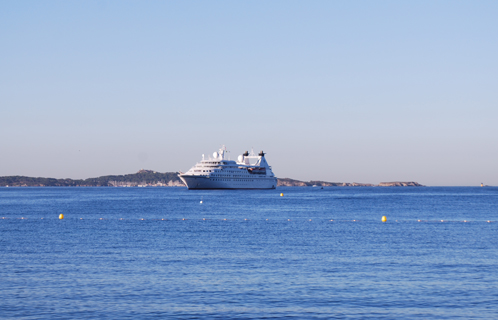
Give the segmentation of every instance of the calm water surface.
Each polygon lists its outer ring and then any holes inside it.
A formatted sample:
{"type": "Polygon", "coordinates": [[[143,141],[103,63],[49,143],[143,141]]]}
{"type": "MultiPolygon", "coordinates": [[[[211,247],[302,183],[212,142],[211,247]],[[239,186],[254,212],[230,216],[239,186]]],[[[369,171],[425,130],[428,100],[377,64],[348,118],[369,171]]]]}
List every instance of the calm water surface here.
{"type": "Polygon", "coordinates": [[[258,191],[189,191],[184,188],[0,188],[0,318],[35,319],[156,319],[168,318],[191,319],[326,319],[334,318],[423,319],[498,319],[498,188],[435,188],[312,188],[308,187],[258,191]],[[381,223],[382,215],[389,220],[381,223]],[[66,217],[58,220],[60,212],[66,217]]]}

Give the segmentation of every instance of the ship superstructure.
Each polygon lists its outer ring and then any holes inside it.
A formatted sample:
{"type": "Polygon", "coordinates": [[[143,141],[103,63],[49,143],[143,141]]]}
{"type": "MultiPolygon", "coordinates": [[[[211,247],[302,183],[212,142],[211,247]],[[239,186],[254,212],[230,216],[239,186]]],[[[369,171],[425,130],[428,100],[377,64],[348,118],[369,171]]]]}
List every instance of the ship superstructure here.
{"type": "Polygon", "coordinates": [[[202,154],[202,160],[185,173],[180,172],[179,177],[189,189],[272,189],[276,188],[277,180],[265,158],[265,154],[262,150],[257,156],[252,151],[250,155],[248,151],[237,157],[237,161],[230,160],[225,145],[218,152],[214,152],[212,156],[207,158],[202,154]]]}

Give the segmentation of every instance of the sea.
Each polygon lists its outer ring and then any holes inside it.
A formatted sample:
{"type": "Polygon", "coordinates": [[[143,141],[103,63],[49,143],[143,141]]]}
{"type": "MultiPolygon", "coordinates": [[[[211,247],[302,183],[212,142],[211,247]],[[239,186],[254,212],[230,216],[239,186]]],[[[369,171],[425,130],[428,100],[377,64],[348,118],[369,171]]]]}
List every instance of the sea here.
{"type": "Polygon", "coordinates": [[[0,319],[498,319],[498,187],[281,187],[274,190],[188,190],[182,187],[130,188],[96,187],[44,187],[4,188],[0,189],[0,319]]]}

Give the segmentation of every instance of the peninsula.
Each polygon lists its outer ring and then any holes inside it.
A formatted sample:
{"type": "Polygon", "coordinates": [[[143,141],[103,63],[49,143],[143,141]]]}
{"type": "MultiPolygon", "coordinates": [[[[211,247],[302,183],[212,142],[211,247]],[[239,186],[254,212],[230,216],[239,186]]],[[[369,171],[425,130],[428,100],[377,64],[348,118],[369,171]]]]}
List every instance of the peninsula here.
{"type": "Polygon", "coordinates": [[[378,184],[363,183],[351,182],[353,183],[343,182],[336,182],[316,181],[312,181],[314,180],[308,182],[296,180],[288,178],[279,178],[278,181],[277,186],[312,186],[329,187],[333,186],[342,187],[399,187],[415,186],[417,187],[424,186],[414,181],[408,182],[398,182],[400,181],[392,182],[382,182],[378,184]]]}
{"type": "MultiPolygon", "coordinates": [[[[111,175],[85,179],[62,179],[35,177],[17,176],[6,176],[0,177],[0,187],[35,187],[56,186],[65,187],[69,186],[82,187],[100,187],[104,186],[109,187],[185,187],[183,183],[178,177],[176,172],[170,172],[162,173],[150,170],[145,170],[141,169],[137,173],[122,175],[111,175]]],[[[317,186],[326,187],[335,186],[339,187],[378,186],[423,186],[415,182],[382,182],[378,185],[363,183],[353,183],[313,181],[306,182],[287,178],[278,179],[277,186],[317,186]]]]}

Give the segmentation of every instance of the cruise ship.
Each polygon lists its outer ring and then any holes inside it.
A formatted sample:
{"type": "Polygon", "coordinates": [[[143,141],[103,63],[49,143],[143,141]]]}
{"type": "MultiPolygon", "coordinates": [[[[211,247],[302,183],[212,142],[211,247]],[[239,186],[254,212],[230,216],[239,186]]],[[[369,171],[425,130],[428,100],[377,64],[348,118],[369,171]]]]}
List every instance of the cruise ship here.
{"type": "Polygon", "coordinates": [[[277,179],[273,173],[265,158],[265,154],[262,150],[257,156],[253,153],[246,152],[238,157],[236,161],[228,159],[228,153],[224,145],[218,152],[214,152],[212,156],[207,158],[202,154],[202,160],[185,173],[179,172],[178,176],[185,184],[190,189],[275,189],[277,185],[277,179]]]}

